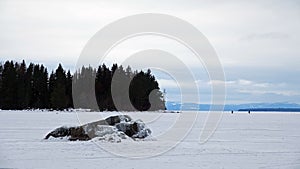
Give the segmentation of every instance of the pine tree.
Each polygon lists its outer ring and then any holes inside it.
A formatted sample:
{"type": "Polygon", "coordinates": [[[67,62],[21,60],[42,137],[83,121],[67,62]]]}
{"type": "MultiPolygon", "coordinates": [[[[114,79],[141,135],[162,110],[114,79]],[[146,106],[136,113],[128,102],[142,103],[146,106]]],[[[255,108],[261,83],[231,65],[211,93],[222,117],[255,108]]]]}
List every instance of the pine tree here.
{"type": "Polygon", "coordinates": [[[165,105],[163,101],[163,97],[162,92],[158,89],[160,89],[157,82],[151,72],[149,68],[146,73],[142,71],[135,75],[131,82],[129,91],[130,93],[130,99],[132,103],[136,109],[141,111],[152,110],[165,110],[165,105]],[[151,95],[152,106],[149,99],[149,98],[151,95]]]}
{"type": "Polygon", "coordinates": [[[26,102],[25,96],[26,98],[26,65],[24,59],[20,65],[21,66],[17,66],[17,64],[16,63],[17,71],[17,75],[16,79],[17,83],[17,100],[16,98],[17,109],[25,109],[27,106],[25,100],[26,102]]]}
{"type": "Polygon", "coordinates": [[[38,109],[43,109],[48,107],[48,96],[48,73],[46,68],[42,65],[34,65],[33,72],[32,80],[33,98],[32,97],[33,103],[33,108],[38,109]]]}
{"type": "Polygon", "coordinates": [[[2,80],[3,66],[1,62],[0,63],[0,110],[2,107],[2,102],[3,98],[2,93],[2,80]]]}
{"type": "Polygon", "coordinates": [[[33,98],[33,70],[34,64],[30,63],[30,64],[27,69],[25,75],[25,102],[24,100],[26,107],[27,108],[33,108],[34,101],[33,98]]]}
{"type": "Polygon", "coordinates": [[[39,88],[40,96],[39,94],[40,99],[40,103],[39,108],[43,109],[48,108],[49,100],[48,82],[48,72],[46,68],[42,65],[40,67],[39,73],[40,79],[39,77],[40,81],[40,85],[39,88]]]}
{"type": "Polygon", "coordinates": [[[52,93],[50,94],[50,98],[51,104],[53,109],[58,110],[62,110],[66,108],[67,108],[67,104],[66,97],[67,99],[66,92],[66,75],[64,70],[61,65],[60,63],[54,75],[54,84],[52,93]]]}
{"type": "Polygon", "coordinates": [[[53,71],[52,71],[49,78],[48,89],[49,95],[48,93],[49,107],[47,107],[52,109],[53,107],[53,105],[51,99],[52,96],[51,96],[54,90],[55,82],[55,75],[53,71]]]}
{"type": "Polygon", "coordinates": [[[16,72],[13,61],[10,62],[8,61],[6,62],[5,62],[2,74],[2,89],[1,87],[2,102],[1,109],[16,109],[15,99],[17,98],[16,91],[16,72]]]}
{"type": "Polygon", "coordinates": [[[73,104],[72,89],[72,78],[73,78],[71,74],[70,69],[67,73],[66,84],[66,97],[67,105],[66,103],[67,108],[74,108],[73,104]]]}

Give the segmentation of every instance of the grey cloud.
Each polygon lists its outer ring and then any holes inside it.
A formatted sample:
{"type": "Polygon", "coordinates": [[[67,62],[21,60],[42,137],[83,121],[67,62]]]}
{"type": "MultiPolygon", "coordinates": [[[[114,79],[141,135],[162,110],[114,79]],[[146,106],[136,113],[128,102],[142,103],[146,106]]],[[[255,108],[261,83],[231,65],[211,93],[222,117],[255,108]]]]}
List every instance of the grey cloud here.
{"type": "Polygon", "coordinates": [[[288,34],[279,32],[268,32],[266,33],[256,33],[250,34],[246,36],[241,38],[240,40],[242,41],[246,41],[261,40],[267,40],[265,39],[269,40],[269,39],[273,40],[280,39],[278,40],[282,39],[286,39],[291,37],[288,34]]]}
{"type": "MultiPolygon", "coordinates": [[[[300,60],[298,47],[300,36],[299,32],[300,26],[299,18],[300,10],[299,1],[260,0],[248,1],[237,1],[233,0],[225,1],[202,1],[194,0],[183,3],[179,0],[154,3],[150,1],[131,1],[127,2],[119,1],[90,1],[86,2],[80,1],[73,2],[49,1],[29,1],[1,0],[0,5],[0,61],[11,59],[19,61],[23,59],[29,61],[42,63],[51,69],[56,68],[58,62],[62,62],[67,68],[73,68],[83,46],[93,34],[103,26],[125,16],[145,12],[163,13],[173,15],[186,20],[195,26],[206,35],[216,49],[221,61],[223,61],[228,87],[228,102],[269,101],[299,101],[300,96],[296,95],[300,90],[299,85],[300,81],[299,77],[300,71],[298,64],[300,60]],[[260,90],[253,93],[247,93],[248,84],[253,86],[250,90],[260,90]],[[284,86],[277,85],[284,83],[284,86]]],[[[189,58],[189,68],[196,72],[196,76],[203,80],[199,87],[202,92],[201,98],[209,101],[209,86],[205,86],[207,75],[204,69],[189,58]]],[[[175,87],[166,80],[161,83],[168,89],[170,98],[178,98],[175,87]]],[[[166,46],[170,48],[170,44],[164,44],[160,41],[152,41],[160,46],[166,46]]],[[[187,56],[184,50],[175,55],[187,56]]],[[[174,66],[169,62],[168,67],[174,66]]],[[[156,78],[163,78],[160,74],[156,78]]],[[[145,43],[138,44],[143,47],[145,43]]],[[[120,51],[122,56],[125,51],[120,51]]]]}

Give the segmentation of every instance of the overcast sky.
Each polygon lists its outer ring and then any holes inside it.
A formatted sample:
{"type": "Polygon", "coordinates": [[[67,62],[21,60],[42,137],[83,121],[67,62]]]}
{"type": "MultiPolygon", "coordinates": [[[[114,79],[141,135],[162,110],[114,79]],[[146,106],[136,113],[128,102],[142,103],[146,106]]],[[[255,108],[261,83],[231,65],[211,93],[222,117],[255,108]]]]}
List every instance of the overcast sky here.
{"type": "MultiPolygon", "coordinates": [[[[130,1],[114,1],[110,0],[94,1],[30,1],[0,0],[0,61],[11,60],[20,61],[24,59],[28,62],[42,63],[51,69],[56,68],[59,62],[69,69],[74,69],[77,60],[83,47],[92,36],[104,26],[126,16],[143,13],[159,13],[173,15],[190,23],[200,30],[208,39],[216,51],[223,66],[226,77],[227,95],[226,103],[269,102],[289,102],[300,103],[300,18],[300,1],[253,0],[245,1],[202,1],[198,0],[192,1],[144,1],[140,0],[130,1]]],[[[114,49],[107,60],[108,64],[115,62],[121,62],[120,55],[131,54],[146,46],[150,48],[159,48],[181,56],[196,74],[196,81],[199,85],[201,103],[210,103],[210,82],[202,65],[194,62],[190,52],[169,39],[147,36],[143,38],[134,38],[122,44],[114,49]]],[[[171,101],[178,101],[179,95],[178,88],[172,79],[156,71],[161,88],[166,88],[168,92],[167,98],[171,101]]]]}

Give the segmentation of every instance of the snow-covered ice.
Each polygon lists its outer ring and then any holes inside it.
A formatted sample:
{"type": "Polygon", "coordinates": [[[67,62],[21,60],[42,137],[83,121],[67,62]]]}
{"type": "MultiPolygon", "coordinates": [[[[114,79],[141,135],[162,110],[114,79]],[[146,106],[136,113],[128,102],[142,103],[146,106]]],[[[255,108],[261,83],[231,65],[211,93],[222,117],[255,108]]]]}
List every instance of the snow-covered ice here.
{"type": "MultiPolygon", "coordinates": [[[[174,120],[181,114],[149,112],[130,112],[124,113],[129,115],[135,120],[139,119],[143,120],[152,131],[153,138],[147,139],[143,141],[135,141],[128,139],[119,143],[115,142],[108,142],[96,140],[86,141],[67,141],[67,139],[57,140],[58,139],[43,140],[44,136],[50,131],[63,125],[70,126],[80,125],[77,114],[73,112],[21,111],[6,111],[2,110],[0,113],[0,168],[106,168],[110,169],[117,168],[141,169],[146,168],[172,168],[176,169],[189,168],[223,168],[234,169],[247,168],[251,169],[258,168],[285,168],[296,169],[300,168],[300,113],[256,112],[249,114],[245,112],[233,113],[224,113],[219,125],[213,136],[205,144],[199,144],[199,135],[206,119],[207,113],[201,112],[198,116],[196,123],[191,131],[184,140],[180,142],[171,150],[159,155],[148,158],[135,159],[117,156],[100,148],[103,146],[118,148],[127,147],[135,153],[137,145],[152,145],[140,151],[147,152],[165,145],[158,139],[154,137],[166,132],[172,125],[174,120]]],[[[114,114],[119,114],[116,112],[89,112],[89,115],[95,115],[95,120],[104,118],[114,114]]],[[[87,113],[82,111],[78,113],[87,113]]]]}

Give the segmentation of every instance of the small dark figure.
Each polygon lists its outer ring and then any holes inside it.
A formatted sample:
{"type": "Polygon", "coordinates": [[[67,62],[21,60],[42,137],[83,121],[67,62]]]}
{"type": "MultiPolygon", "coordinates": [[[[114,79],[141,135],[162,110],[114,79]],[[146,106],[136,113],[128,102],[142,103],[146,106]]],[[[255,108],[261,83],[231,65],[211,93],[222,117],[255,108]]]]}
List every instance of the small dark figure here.
{"type": "Polygon", "coordinates": [[[233,114],[233,110],[232,109],[231,114],[233,114]]]}
{"type": "Polygon", "coordinates": [[[250,114],[250,110],[249,109],[248,114],[250,114]]]}

